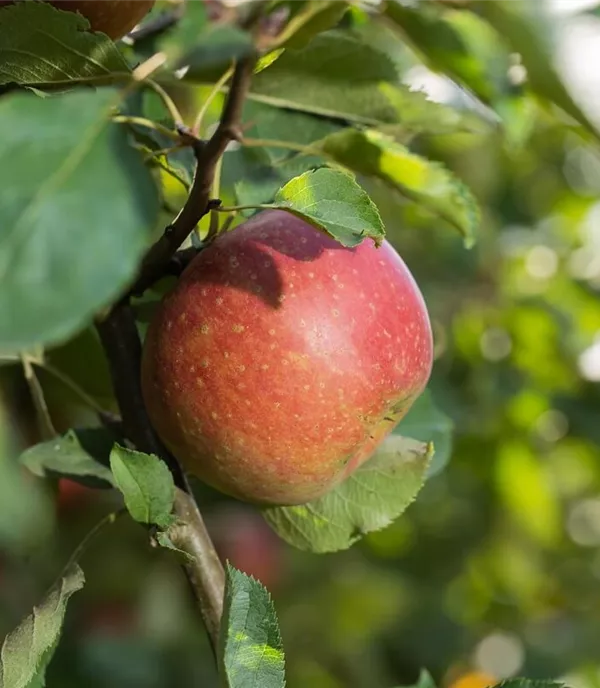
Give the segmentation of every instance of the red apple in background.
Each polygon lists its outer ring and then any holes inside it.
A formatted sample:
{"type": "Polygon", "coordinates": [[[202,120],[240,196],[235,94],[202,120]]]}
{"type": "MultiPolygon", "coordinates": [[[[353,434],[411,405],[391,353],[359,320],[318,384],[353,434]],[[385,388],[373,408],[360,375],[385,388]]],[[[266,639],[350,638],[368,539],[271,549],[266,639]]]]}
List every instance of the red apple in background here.
{"type": "MultiPolygon", "coordinates": [[[[154,4],[155,0],[45,0],[60,10],[78,12],[90,22],[91,30],[104,33],[114,40],[121,38],[134,28],[150,10],[154,4]]],[[[0,0],[0,7],[14,3],[12,0],[0,0]]]]}
{"type": "Polygon", "coordinates": [[[57,505],[59,512],[65,512],[82,507],[84,504],[88,504],[90,500],[94,497],[96,491],[75,481],[66,478],[62,478],[58,480],[57,505]]]}
{"type": "Polygon", "coordinates": [[[281,581],[284,567],[283,544],[260,515],[249,507],[238,504],[227,504],[213,514],[207,524],[218,553],[222,559],[248,575],[252,576],[273,591],[281,581]]]}
{"type": "Polygon", "coordinates": [[[422,295],[404,262],[387,241],[378,249],[370,239],[349,250],[298,217],[283,211],[265,211],[216,240],[193,260],[154,317],[145,340],[142,377],[145,402],[158,434],[187,470],[220,490],[238,498],[264,504],[300,504],[324,494],[365,461],[406,412],[428,382],[432,363],[432,334],[422,295]]]}

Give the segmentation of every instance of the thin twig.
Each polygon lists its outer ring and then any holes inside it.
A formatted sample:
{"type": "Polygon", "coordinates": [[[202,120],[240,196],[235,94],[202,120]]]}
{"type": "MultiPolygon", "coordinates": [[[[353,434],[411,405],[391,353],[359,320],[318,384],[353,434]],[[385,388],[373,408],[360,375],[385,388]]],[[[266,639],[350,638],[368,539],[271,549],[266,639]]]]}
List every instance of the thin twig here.
{"type": "Polygon", "coordinates": [[[179,143],[180,137],[178,133],[159,123],[152,120],[147,119],[143,117],[133,116],[115,115],[112,119],[114,122],[127,124],[133,126],[140,126],[154,130],[179,143]]]}
{"type": "Polygon", "coordinates": [[[123,508],[115,512],[111,512],[94,525],[90,531],[88,531],[71,555],[52,587],[55,587],[60,579],[66,575],[68,571],[74,564],[78,562],[81,557],[85,552],[91,542],[106,526],[114,524],[118,518],[127,513],[127,509],[123,508]]]}
{"type": "Polygon", "coordinates": [[[208,109],[216,96],[231,77],[234,71],[234,67],[230,67],[215,84],[211,91],[203,103],[196,116],[192,130],[195,135],[199,136],[201,132],[202,123],[208,109]]]}
{"type": "Polygon", "coordinates": [[[97,323],[97,328],[109,360],[114,388],[121,411],[125,433],[140,451],[157,455],[170,467],[177,485],[174,512],[181,524],[176,529],[176,546],[192,557],[183,564],[213,646],[217,647],[218,637],[223,607],[225,580],[223,568],[185,477],[178,464],[166,449],[155,433],[146,412],[142,395],[140,373],[142,348],[131,307],[126,300],[115,306],[106,319],[97,323]]]}
{"type": "Polygon", "coordinates": [[[254,56],[240,61],[236,66],[219,125],[210,139],[206,142],[196,140],[193,146],[197,162],[196,174],[186,202],[181,211],[161,237],[149,250],[142,264],[140,274],[132,290],[132,294],[141,294],[160,277],[173,254],[194,229],[202,217],[214,207],[210,202],[210,192],[217,164],[230,141],[240,139],[239,128],[244,100],[248,91],[255,61],[254,56]]]}
{"type": "Polygon", "coordinates": [[[163,87],[154,80],[146,78],[144,81],[144,85],[155,91],[162,100],[170,115],[176,127],[183,126],[183,118],[173,99],[169,95],[163,87]]]}

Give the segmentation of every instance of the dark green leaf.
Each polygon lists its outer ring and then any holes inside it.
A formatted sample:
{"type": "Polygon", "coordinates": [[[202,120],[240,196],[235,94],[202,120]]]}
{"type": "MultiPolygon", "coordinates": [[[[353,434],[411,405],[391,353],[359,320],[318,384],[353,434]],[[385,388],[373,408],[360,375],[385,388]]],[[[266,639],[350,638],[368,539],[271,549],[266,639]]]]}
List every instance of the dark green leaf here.
{"type": "MultiPolygon", "coordinates": [[[[50,374],[63,380],[67,379],[74,383],[103,407],[116,409],[108,362],[95,328],[89,327],[61,346],[46,350],[44,356],[45,367],[38,372],[39,376],[50,374]]],[[[65,382],[65,386],[69,386],[69,382],[65,382]]]]}
{"type": "Polygon", "coordinates": [[[523,64],[527,70],[528,79],[532,89],[540,96],[560,107],[597,137],[600,134],[575,102],[562,81],[553,63],[554,55],[553,34],[554,30],[545,4],[540,2],[516,2],[512,0],[475,0],[472,4],[473,8],[493,26],[509,43],[514,51],[519,53],[523,64]]]}
{"type": "Polygon", "coordinates": [[[113,477],[108,465],[111,450],[117,438],[112,432],[104,428],[70,429],[65,435],[34,446],[25,451],[20,458],[20,463],[36,475],[43,477],[54,474],[63,475],[86,484],[106,486],[114,485],[113,477]]]}
{"type": "Polygon", "coordinates": [[[74,564],[61,579],[57,585],[21,624],[6,637],[2,646],[0,658],[0,688],[42,688],[45,684],[44,676],[46,668],[51,660],[59,638],[69,598],[84,586],[85,579],[83,573],[78,565],[74,564]]]}
{"type": "Polygon", "coordinates": [[[254,49],[251,37],[248,33],[236,27],[230,25],[216,26],[212,25],[201,33],[193,48],[181,58],[176,66],[180,68],[186,68],[184,80],[198,82],[209,82],[220,77],[234,60],[238,60],[250,54],[254,49]]]}
{"type": "Polygon", "coordinates": [[[378,246],[383,240],[385,232],[378,210],[364,190],[348,175],[342,172],[322,168],[317,170],[307,172],[291,180],[276,193],[274,201],[276,206],[300,216],[315,226],[324,230],[345,247],[357,246],[363,239],[372,238],[378,246]]]}
{"type": "Polygon", "coordinates": [[[231,179],[231,183],[234,187],[237,200],[240,205],[259,205],[272,202],[278,190],[289,181],[299,175],[323,165],[325,160],[312,156],[298,155],[276,165],[271,162],[265,150],[261,148],[247,148],[230,152],[225,155],[223,169],[223,177],[231,179]]]}
{"type": "MultiPolygon", "coordinates": [[[[286,142],[303,146],[308,146],[341,129],[343,125],[338,121],[297,111],[284,109],[266,105],[258,102],[248,101],[244,107],[245,138],[286,142]]],[[[283,146],[263,146],[272,162],[280,161],[294,154],[283,146]]]]}
{"type": "Polygon", "coordinates": [[[11,84],[38,86],[49,85],[58,86],[101,79],[115,73],[128,74],[129,68],[114,43],[104,34],[88,32],[89,22],[79,14],[59,11],[46,2],[21,2],[0,9],[0,85],[11,84]]]}
{"type": "Polygon", "coordinates": [[[132,517],[139,522],[149,524],[154,524],[160,527],[167,527],[175,521],[172,514],[175,492],[175,488],[173,478],[166,464],[156,456],[134,451],[115,445],[110,455],[110,464],[115,483],[124,496],[125,504],[132,517]]]}
{"type": "Polygon", "coordinates": [[[202,2],[190,2],[185,5],[183,17],[168,31],[161,34],[146,51],[150,54],[161,51],[167,56],[171,65],[177,64],[185,54],[195,47],[209,26],[206,5],[202,2]]]}
{"type": "Polygon", "coordinates": [[[283,540],[300,549],[317,553],[332,552],[349,548],[365,534],[384,528],[403,513],[416,496],[423,484],[432,453],[431,448],[423,443],[396,435],[392,435],[387,438],[373,457],[333,490],[319,499],[300,506],[265,508],[263,513],[267,521],[283,540]]]}
{"type": "Polygon", "coordinates": [[[336,118],[372,123],[396,122],[396,110],[379,88],[380,83],[396,84],[398,79],[397,69],[389,58],[355,39],[340,32],[331,32],[317,37],[303,50],[288,50],[270,66],[255,76],[252,87],[252,94],[267,103],[336,118]],[[353,77],[349,83],[349,74],[353,77]]]}
{"type": "Polygon", "coordinates": [[[340,0],[308,0],[303,3],[300,11],[296,12],[288,22],[281,37],[277,40],[276,45],[288,48],[302,48],[312,40],[316,35],[336,26],[349,8],[348,3],[340,0]]]}
{"type": "Polygon", "coordinates": [[[429,101],[423,93],[411,91],[400,83],[396,66],[390,58],[354,37],[339,31],[331,31],[316,37],[302,50],[287,50],[269,66],[254,76],[250,98],[268,104],[350,122],[373,125],[394,124],[406,137],[407,132],[446,133],[464,129],[481,131],[480,118],[464,118],[462,114],[452,109],[429,101]]]}
{"type": "Polygon", "coordinates": [[[435,451],[428,473],[429,476],[437,473],[443,469],[450,459],[452,448],[452,443],[454,426],[450,418],[440,411],[435,405],[430,390],[426,391],[415,401],[406,415],[395,428],[394,433],[424,442],[433,444],[435,451]]]}
{"type": "Polygon", "coordinates": [[[475,232],[479,222],[479,208],[468,188],[447,169],[439,163],[430,161],[411,152],[404,146],[378,131],[347,129],[327,137],[320,145],[326,154],[347,167],[361,174],[379,177],[387,184],[452,224],[462,233],[468,246],[473,244],[475,232]]]}
{"type": "Polygon", "coordinates": [[[0,142],[0,347],[11,352],[64,339],[88,322],[96,311],[118,295],[135,274],[139,260],[150,239],[159,210],[158,195],[151,176],[138,154],[128,145],[126,129],[109,121],[109,116],[122,95],[110,89],[69,93],[55,98],[42,99],[21,92],[0,100],[0,127],[12,133],[0,142]]]}
{"type": "Polygon", "coordinates": [[[256,685],[262,688],[285,688],[285,676],[284,653],[277,618],[269,592],[261,583],[228,565],[224,609],[219,642],[219,659],[220,683],[223,688],[251,688],[256,685]]]}

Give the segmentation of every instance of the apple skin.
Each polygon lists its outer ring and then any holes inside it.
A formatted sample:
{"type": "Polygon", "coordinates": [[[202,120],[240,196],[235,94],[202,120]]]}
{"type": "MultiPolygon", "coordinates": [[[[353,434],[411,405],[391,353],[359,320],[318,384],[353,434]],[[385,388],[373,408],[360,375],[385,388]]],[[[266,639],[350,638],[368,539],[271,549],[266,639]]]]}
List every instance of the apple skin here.
{"type": "MultiPolygon", "coordinates": [[[[152,8],[156,0],[44,0],[58,9],[66,11],[78,12],[90,22],[91,30],[105,33],[114,40],[120,39],[135,27],[152,8]]],[[[6,5],[13,4],[12,0],[0,0],[0,7],[6,5]]]]}
{"type": "Polygon", "coordinates": [[[301,219],[284,211],[268,210],[220,237],[196,256],[158,309],[149,327],[144,346],[142,372],[144,399],[151,419],[161,439],[188,471],[216,488],[239,499],[262,504],[287,505],[306,503],[326,493],[364,462],[420,395],[430,376],[433,353],[431,328],[424,300],[406,265],[387,241],[378,249],[370,239],[349,250],[301,219]]]}

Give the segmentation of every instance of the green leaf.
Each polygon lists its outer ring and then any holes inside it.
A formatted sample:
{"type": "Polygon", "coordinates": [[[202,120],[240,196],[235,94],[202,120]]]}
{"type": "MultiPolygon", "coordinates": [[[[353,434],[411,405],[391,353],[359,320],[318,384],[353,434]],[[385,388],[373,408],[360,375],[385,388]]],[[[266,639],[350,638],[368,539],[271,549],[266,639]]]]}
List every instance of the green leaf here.
{"type": "MultiPolygon", "coordinates": [[[[308,146],[341,129],[344,125],[338,121],[301,112],[279,108],[252,101],[248,101],[245,106],[244,111],[245,138],[249,139],[274,140],[296,144],[300,146],[308,146]]],[[[295,153],[285,148],[277,146],[264,146],[263,148],[273,162],[281,160],[295,153]]]]}
{"type": "Polygon", "coordinates": [[[307,172],[291,180],[276,193],[274,201],[277,206],[303,218],[318,228],[322,229],[344,246],[348,247],[357,246],[363,239],[372,238],[378,246],[383,240],[385,232],[378,210],[365,191],[349,176],[342,172],[322,168],[317,170],[307,172]]]}
{"type": "Polygon", "coordinates": [[[448,133],[460,130],[482,131],[480,117],[463,117],[460,112],[428,100],[425,95],[400,84],[399,74],[393,61],[387,56],[352,36],[340,31],[331,31],[317,36],[302,50],[287,50],[269,66],[255,75],[250,92],[251,99],[278,107],[355,123],[371,125],[393,125],[406,136],[408,132],[448,133]]]}
{"type": "Polygon", "coordinates": [[[336,26],[349,8],[348,3],[338,0],[308,0],[302,4],[301,9],[290,18],[283,32],[276,42],[276,46],[296,49],[304,47],[317,35],[336,26]]]}
{"type": "Polygon", "coordinates": [[[195,47],[209,26],[209,22],[205,2],[192,2],[184,6],[184,13],[180,20],[168,31],[160,33],[157,38],[153,37],[148,41],[148,46],[144,41],[145,55],[149,56],[157,52],[163,52],[167,57],[171,65],[177,64],[185,54],[195,47]]]}
{"type": "Polygon", "coordinates": [[[496,31],[507,40],[513,50],[520,54],[522,63],[526,68],[530,86],[536,94],[560,107],[598,138],[599,132],[575,102],[562,81],[554,65],[555,48],[553,44],[553,27],[545,4],[537,2],[514,2],[514,0],[475,0],[472,4],[473,8],[493,26],[496,31]]]}
{"type": "Polygon", "coordinates": [[[110,455],[110,464],[115,483],[124,496],[125,504],[132,517],[139,522],[149,524],[154,524],[160,527],[167,527],[175,521],[172,515],[175,493],[173,477],[166,464],[156,456],[134,451],[115,445],[110,455]]]}
{"type": "Polygon", "coordinates": [[[426,60],[431,68],[448,75],[471,90],[485,103],[490,103],[514,89],[508,77],[510,64],[508,51],[503,49],[498,36],[485,21],[470,12],[448,10],[431,3],[421,3],[417,6],[409,6],[395,0],[390,0],[385,7],[385,14],[426,60]]]}
{"type": "Polygon", "coordinates": [[[392,434],[383,443],[374,456],[333,490],[319,499],[300,506],[264,508],[263,513],[267,521],[282,539],[299,549],[319,553],[333,552],[349,548],[365,534],[384,528],[401,515],[414,499],[422,486],[431,458],[432,448],[424,443],[392,434]]]}
{"type": "Polygon", "coordinates": [[[26,450],[19,459],[20,463],[36,475],[43,477],[54,474],[64,475],[70,478],[86,484],[105,486],[114,486],[114,480],[111,472],[107,466],[111,450],[117,438],[108,429],[100,428],[88,428],[86,429],[72,429],[62,436],[49,441],[38,444],[26,450]]]}
{"type": "Polygon", "coordinates": [[[0,348],[8,352],[63,340],[86,324],[98,310],[117,296],[131,280],[151,236],[159,210],[158,195],[151,175],[136,152],[128,145],[126,129],[109,121],[109,117],[122,95],[110,88],[94,91],[76,91],[45,100],[23,92],[7,96],[0,101],[0,128],[12,133],[0,141],[0,348]]]}
{"type": "Polygon", "coordinates": [[[393,433],[424,442],[433,444],[435,452],[428,471],[428,476],[434,475],[442,470],[449,461],[452,451],[453,432],[454,428],[452,420],[438,409],[433,401],[432,395],[429,390],[425,390],[415,401],[406,415],[394,429],[393,433]]]}
{"type": "Polygon", "coordinates": [[[0,8],[0,85],[13,84],[36,86],[51,86],[71,85],[75,82],[96,81],[116,73],[127,74],[130,70],[115,44],[104,34],[86,31],[89,27],[89,22],[79,14],[59,11],[46,2],[24,2],[0,8]]]}
{"type": "Polygon", "coordinates": [[[255,75],[251,90],[252,96],[267,103],[321,115],[373,124],[381,122],[396,122],[396,110],[379,88],[380,83],[396,84],[398,80],[397,68],[388,57],[355,39],[340,32],[330,32],[318,36],[306,47],[300,50],[288,50],[270,66],[255,75]]]}
{"type": "Polygon", "coordinates": [[[428,160],[411,152],[404,146],[382,133],[371,129],[361,131],[351,128],[328,136],[320,145],[324,152],[337,162],[360,174],[375,176],[410,199],[449,222],[459,230],[464,237],[466,246],[472,246],[480,217],[478,205],[468,188],[447,169],[439,163],[428,160]]]}
{"type": "Polygon", "coordinates": [[[193,48],[180,59],[176,67],[186,69],[184,80],[189,81],[207,83],[219,78],[230,65],[234,61],[247,56],[253,52],[254,48],[250,34],[236,27],[229,25],[211,25],[201,33],[193,48]]]}
{"type": "Polygon", "coordinates": [[[219,659],[220,685],[224,688],[251,688],[255,686],[262,688],[285,688],[285,676],[284,653],[277,618],[269,592],[262,584],[227,564],[227,574],[223,616],[221,626],[219,642],[219,659]]]}
{"type": "Polygon", "coordinates": [[[43,687],[45,683],[45,671],[51,659],[59,639],[68,601],[72,595],[83,587],[85,580],[83,573],[78,565],[74,564],[45,598],[21,624],[7,636],[3,643],[0,655],[0,688],[26,688],[43,687]]]}
{"type": "Polygon", "coordinates": [[[288,182],[295,177],[324,164],[324,160],[313,156],[297,155],[276,165],[271,162],[264,148],[244,148],[226,153],[223,166],[223,180],[229,179],[235,190],[237,201],[241,206],[256,206],[272,202],[278,190],[288,182]]]}

